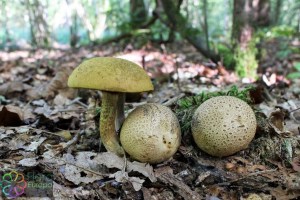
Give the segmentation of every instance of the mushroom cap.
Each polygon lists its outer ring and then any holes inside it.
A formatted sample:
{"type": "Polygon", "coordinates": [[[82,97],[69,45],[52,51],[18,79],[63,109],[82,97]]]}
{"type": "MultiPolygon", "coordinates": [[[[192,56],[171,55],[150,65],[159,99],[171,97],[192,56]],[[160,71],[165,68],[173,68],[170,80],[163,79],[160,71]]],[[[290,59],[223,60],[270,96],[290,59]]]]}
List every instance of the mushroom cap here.
{"type": "Polygon", "coordinates": [[[119,58],[107,57],[96,57],[84,61],[75,69],[69,77],[68,82],[69,87],[81,88],[96,89],[105,91],[118,92],[138,92],[149,91],[153,90],[153,86],[149,76],[147,74],[140,66],[130,61],[123,59],[119,58]]]}
{"type": "Polygon", "coordinates": [[[158,104],[153,103],[149,103],[141,106],[139,106],[132,111],[125,120],[122,126],[120,136],[120,140],[122,145],[124,149],[132,158],[142,162],[154,163],[158,163],[166,160],[173,156],[177,150],[180,144],[181,140],[181,133],[179,124],[178,120],[175,115],[168,107],[158,104]]]}
{"type": "Polygon", "coordinates": [[[248,147],[249,144],[254,137],[256,130],[256,117],[251,107],[245,102],[235,97],[229,96],[220,96],[218,97],[214,97],[206,101],[197,108],[193,116],[191,126],[193,137],[198,147],[210,155],[219,157],[232,155],[233,154],[248,147]]]}

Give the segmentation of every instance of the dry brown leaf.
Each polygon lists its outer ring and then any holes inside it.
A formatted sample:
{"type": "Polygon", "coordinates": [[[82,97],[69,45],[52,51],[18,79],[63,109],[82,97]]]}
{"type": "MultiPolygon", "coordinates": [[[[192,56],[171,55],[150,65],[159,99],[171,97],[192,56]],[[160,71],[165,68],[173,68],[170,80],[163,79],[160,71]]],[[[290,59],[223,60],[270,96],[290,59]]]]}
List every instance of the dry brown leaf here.
{"type": "Polygon", "coordinates": [[[22,92],[26,90],[31,89],[31,86],[20,81],[13,81],[5,83],[0,86],[0,95],[4,95],[16,92],[22,92]]]}
{"type": "Polygon", "coordinates": [[[65,164],[67,165],[64,167],[64,171],[63,175],[64,175],[66,179],[72,182],[77,185],[81,183],[91,183],[97,180],[99,180],[103,178],[103,177],[97,174],[89,172],[90,171],[85,170],[74,165],[65,164]]]}
{"type": "Polygon", "coordinates": [[[22,124],[23,118],[23,110],[18,107],[10,105],[5,105],[7,106],[0,106],[0,126],[18,126],[22,124]]]}
{"type": "Polygon", "coordinates": [[[46,89],[45,87],[44,90],[42,90],[41,96],[45,98],[52,97],[57,93],[59,89],[62,89],[67,87],[68,74],[67,73],[63,71],[60,71],[56,73],[55,77],[51,80],[49,84],[46,85],[46,89]]]}
{"type": "MultiPolygon", "coordinates": [[[[109,152],[105,152],[97,155],[94,159],[95,161],[96,159],[98,163],[104,165],[109,168],[114,168],[123,169],[125,164],[124,159],[118,156],[113,153],[109,152]]],[[[153,170],[152,166],[148,164],[134,161],[134,162],[127,161],[127,172],[134,171],[138,172],[149,178],[152,182],[155,182],[156,180],[153,170]]]]}
{"type": "Polygon", "coordinates": [[[292,162],[291,164],[293,168],[293,170],[297,171],[295,172],[300,172],[300,156],[296,157],[295,157],[292,162]]]}
{"type": "Polygon", "coordinates": [[[26,167],[33,167],[38,165],[40,163],[37,161],[37,157],[35,158],[25,158],[19,161],[19,165],[26,167]]]}
{"type": "Polygon", "coordinates": [[[139,191],[142,187],[144,181],[146,181],[137,177],[129,177],[127,172],[122,171],[118,171],[115,173],[110,175],[110,178],[116,178],[114,179],[118,182],[124,182],[128,181],[131,182],[132,185],[135,191],[139,191]]]}
{"type": "Polygon", "coordinates": [[[289,137],[293,135],[293,133],[287,130],[286,131],[285,122],[284,116],[285,118],[285,113],[280,109],[276,109],[275,111],[271,112],[269,118],[268,116],[268,121],[270,125],[274,130],[276,133],[280,135],[285,137],[289,137]]]}
{"type": "Polygon", "coordinates": [[[177,193],[185,199],[188,200],[196,199],[194,200],[202,199],[200,195],[196,192],[192,190],[191,189],[188,185],[186,185],[183,181],[178,179],[173,173],[173,169],[169,167],[162,167],[155,170],[155,175],[158,180],[168,185],[170,184],[177,187],[178,189],[177,193]]]}
{"type": "Polygon", "coordinates": [[[31,89],[26,92],[27,96],[31,99],[38,99],[42,97],[46,99],[49,98],[53,97],[62,89],[67,88],[68,73],[63,71],[60,71],[56,73],[55,77],[53,77],[49,83],[44,83],[40,84],[35,87],[31,89]]]}

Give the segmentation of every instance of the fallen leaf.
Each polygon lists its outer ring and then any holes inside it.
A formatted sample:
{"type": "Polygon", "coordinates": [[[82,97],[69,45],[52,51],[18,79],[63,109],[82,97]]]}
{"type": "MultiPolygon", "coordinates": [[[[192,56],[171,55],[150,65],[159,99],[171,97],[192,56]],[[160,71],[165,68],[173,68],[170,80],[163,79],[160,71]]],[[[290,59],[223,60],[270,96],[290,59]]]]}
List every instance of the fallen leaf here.
{"type": "Polygon", "coordinates": [[[300,172],[300,156],[296,157],[293,159],[291,164],[294,171],[299,172],[300,172]]]}
{"type": "Polygon", "coordinates": [[[56,95],[56,96],[53,101],[54,104],[58,106],[62,106],[67,105],[70,103],[70,100],[66,97],[60,94],[56,95]]]}
{"type": "MultiPolygon", "coordinates": [[[[104,165],[109,168],[114,168],[123,169],[124,167],[124,159],[118,156],[113,153],[109,152],[106,152],[99,154],[93,159],[95,160],[100,164],[104,165]]],[[[156,182],[156,178],[153,171],[153,167],[151,165],[134,161],[134,162],[127,161],[127,172],[134,171],[138,172],[149,178],[152,182],[156,182]]]]}
{"type": "Polygon", "coordinates": [[[280,109],[276,109],[275,111],[271,112],[268,118],[268,121],[270,125],[274,130],[276,133],[280,135],[285,137],[289,137],[293,135],[293,133],[287,130],[286,131],[285,124],[285,119],[284,121],[285,113],[280,109]]]}
{"type": "Polygon", "coordinates": [[[68,141],[68,140],[72,139],[72,135],[71,135],[70,131],[63,130],[55,133],[53,133],[59,136],[64,138],[64,139],[68,141]]]}
{"type": "Polygon", "coordinates": [[[142,187],[144,181],[146,181],[137,177],[129,177],[127,172],[119,171],[117,171],[117,172],[111,175],[110,174],[110,178],[116,178],[114,179],[118,182],[124,182],[128,181],[131,182],[132,185],[135,191],[139,191],[142,187]]]}
{"type": "Polygon", "coordinates": [[[4,95],[9,94],[15,92],[24,92],[22,91],[27,90],[31,88],[31,86],[20,81],[13,81],[5,83],[4,84],[0,86],[0,95],[4,95]]]}
{"type": "Polygon", "coordinates": [[[72,182],[77,185],[81,183],[90,183],[103,178],[103,177],[97,174],[93,173],[90,172],[90,171],[84,169],[75,165],[66,164],[64,167],[63,174],[67,180],[71,181],[72,182]]]}
{"type": "Polygon", "coordinates": [[[35,158],[25,158],[19,161],[19,164],[22,166],[29,167],[33,167],[38,165],[40,163],[37,161],[37,157],[35,158]]]}
{"type": "Polygon", "coordinates": [[[7,106],[0,106],[0,126],[18,126],[22,124],[23,118],[23,111],[18,107],[10,105],[5,105],[7,106]]]}

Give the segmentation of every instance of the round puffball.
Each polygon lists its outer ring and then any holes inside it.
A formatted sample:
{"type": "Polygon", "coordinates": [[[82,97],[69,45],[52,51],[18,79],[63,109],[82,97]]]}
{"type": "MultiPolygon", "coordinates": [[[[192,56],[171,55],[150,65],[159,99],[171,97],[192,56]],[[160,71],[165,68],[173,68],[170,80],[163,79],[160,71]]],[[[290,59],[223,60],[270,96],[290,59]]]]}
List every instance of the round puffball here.
{"type": "Polygon", "coordinates": [[[180,144],[181,140],[181,133],[179,124],[178,120],[175,115],[168,107],[158,104],[153,103],[149,103],[141,106],[139,106],[132,111],[125,120],[122,126],[120,136],[120,140],[123,147],[126,152],[134,159],[142,162],[155,163],[159,163],[164,161],[170,158],[174,155],[178,148],[180,144]]]}
{"type": "Polygon", "coordinates": [[[248,147],[249,144],[254,137],[256,132],[256,117],[251,107],[245,102],[235,97],[229,96],[220,96],[218,97],[214,97],[201,104],[196,110],[193,116],[191,128],[194,140],[199,148],[211,155],[219,157],[228,156],[233,154],[248,147]]]}

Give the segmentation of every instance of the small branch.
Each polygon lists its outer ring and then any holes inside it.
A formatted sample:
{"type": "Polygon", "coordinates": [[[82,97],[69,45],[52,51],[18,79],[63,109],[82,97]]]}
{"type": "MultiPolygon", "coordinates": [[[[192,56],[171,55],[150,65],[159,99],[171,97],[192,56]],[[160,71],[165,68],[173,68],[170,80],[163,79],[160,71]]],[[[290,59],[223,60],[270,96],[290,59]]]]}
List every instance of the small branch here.
{"type": "Polygon", "coordinates": [[[177,102],[178,100],[185,96],[186,95],[182,93],[180,94],[179,95],[168,100],[167,102],[163,103],[161,104],[165,106],[170,106],[177,102]]]}
{"type": "Polygon", "coordinates": [[[224,185],[228,185],[235,182],[245,179],[252,176],[256,176],[262,174],[268,173],[270,172],[274,172],[277,170],[273,169],[271,170],[267,170],[261,171],[250,173],[247,175],[240,178],[239,178],[225,182],[217,184],[216,185],[220,186],[224,185]]]}

